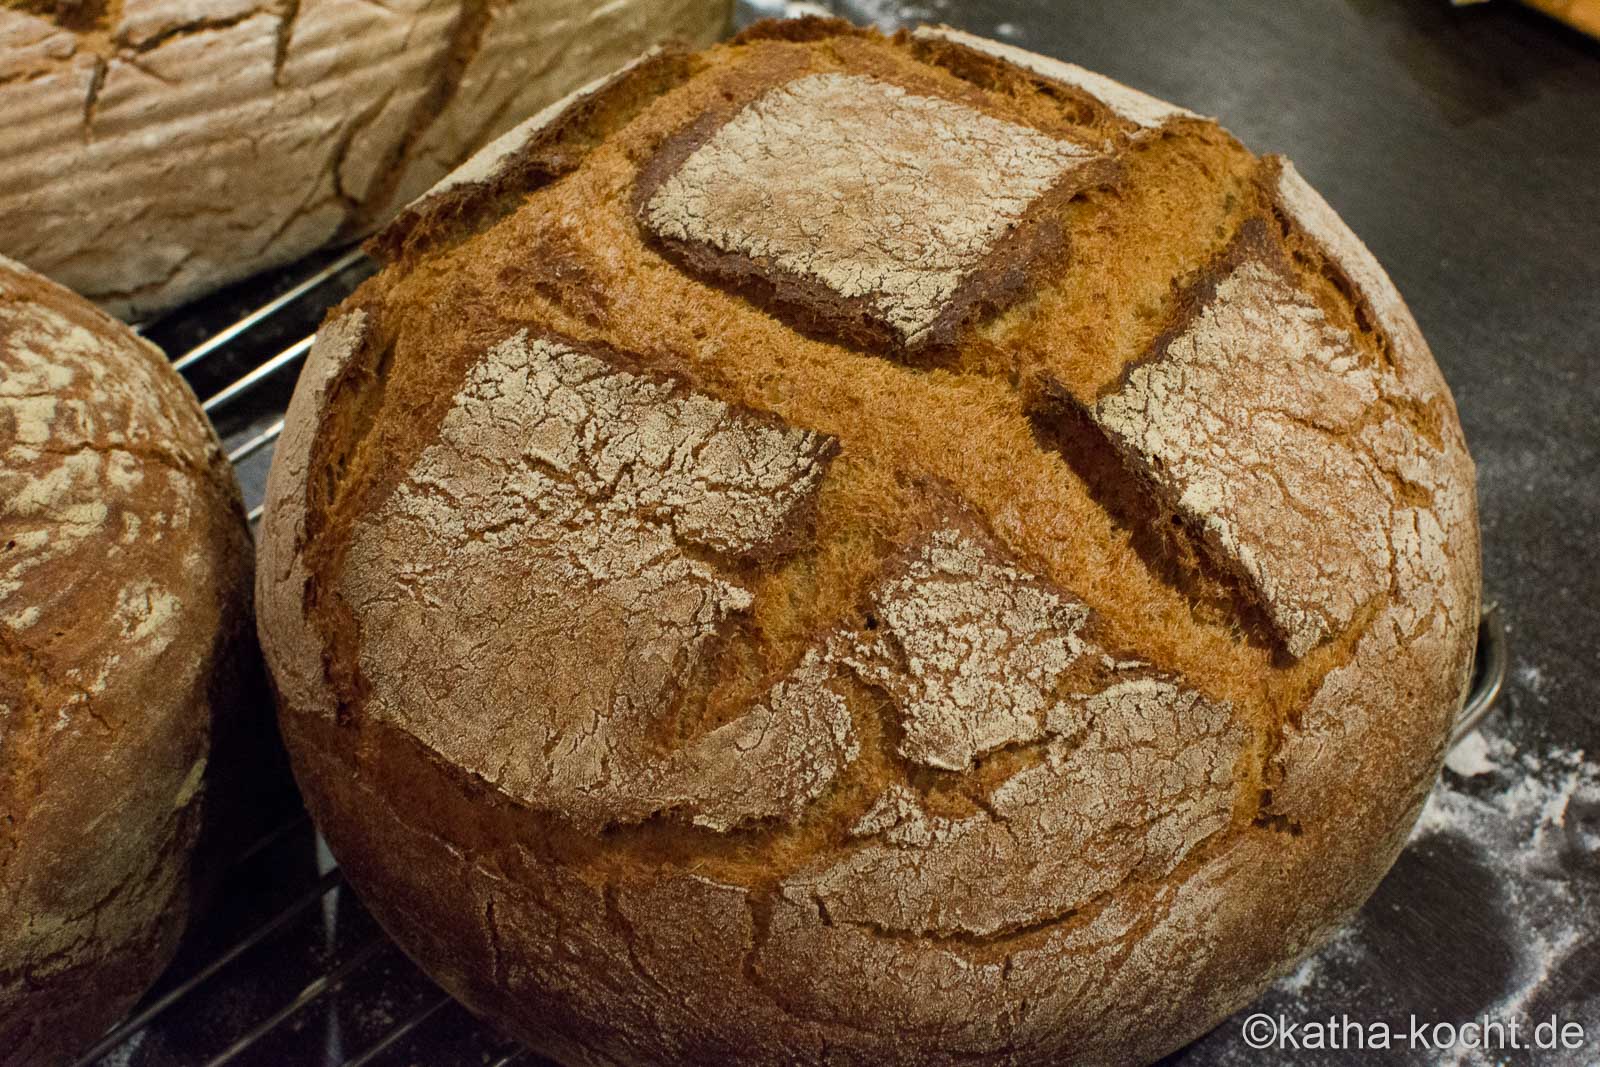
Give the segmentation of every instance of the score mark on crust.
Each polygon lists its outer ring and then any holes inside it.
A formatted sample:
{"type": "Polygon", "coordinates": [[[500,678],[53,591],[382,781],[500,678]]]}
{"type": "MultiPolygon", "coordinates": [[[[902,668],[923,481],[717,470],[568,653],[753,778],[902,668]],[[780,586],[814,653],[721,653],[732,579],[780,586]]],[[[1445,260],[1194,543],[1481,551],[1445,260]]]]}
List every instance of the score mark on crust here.
{"type": "Polygon", "coordinates": [[[1109,179],[1114,164],[1098,150],[993,117],[961,103],[914,93],[877,77],[831,72],[804,76],[774,87],[726,119],[711,114],[670,140],[644,169],[636,196],[640,223],[691,269],[773,304],[799,328],[828,334],[860,346],[911,350],[946,341],[962,322],[1015,301],[1026,289],[1026,267],[1049,254],[1061,255],[1066,240],[1049,209],[1086,186],[1109,179]]]}

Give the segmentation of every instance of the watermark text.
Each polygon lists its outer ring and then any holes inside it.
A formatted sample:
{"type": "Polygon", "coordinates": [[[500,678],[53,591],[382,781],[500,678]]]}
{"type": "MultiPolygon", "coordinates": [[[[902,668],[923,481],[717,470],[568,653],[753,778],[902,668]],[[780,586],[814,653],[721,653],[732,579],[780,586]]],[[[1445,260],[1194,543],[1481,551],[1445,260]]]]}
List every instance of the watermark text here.
{"type": "Polygon", "coordinates": [[[1292,1019],[1282,1014],[1254,1013],[1244,1020],[1240,1034],[1251,1048],[1261,1050],[1481,1050],[1491,1052],[1525,1050],[1577,1050],[1586,1046],[1588,1035],[1583,1024],[1552,1015],[1543,1019],[1482,1017],[1466,1022],[1451,1022],[1408,1016],[1404,1021],[1362,1020],[1343,1013],[1317,1019],[1292,1019]]]}

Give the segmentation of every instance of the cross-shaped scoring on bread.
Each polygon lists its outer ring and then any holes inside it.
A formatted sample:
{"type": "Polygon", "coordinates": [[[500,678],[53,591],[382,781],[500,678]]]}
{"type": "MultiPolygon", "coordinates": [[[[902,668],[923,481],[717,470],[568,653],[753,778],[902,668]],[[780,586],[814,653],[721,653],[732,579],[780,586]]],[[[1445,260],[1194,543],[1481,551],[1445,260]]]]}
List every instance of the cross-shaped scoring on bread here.
{"type": "MultiPolygon", "coordinates": [[[[400,726],[447,759],[516,798],[595,830],[671,811],[718,831],[764,819],[793,824],[858,754],[846,671],[883,690],[906,718],[901,755],[934,767],[965,770],[976,755],[1003,745],[1074,736],[1086,728],[1155,740],[1150,714],[1189,721],[1196,696],[1162,680],[1137,704],[1107,703],[1102,696],[1157,673],[1115,660],[1086,640],[1090,609],[1009,562],[964,516],[952,513],[910,547],[871,596],[882,625],[823,634],[797,665],[736,718],[663,754],[660,734],[683,692],[723,647],[730,619],[750,609],[753,594],[718,559],[789,553],[838,442],[735,408],[673,380],[629,370],[629,357],[521,332],[495,345],[478,365],[398,492],[357,533],[346,570],[344,597],[370,637],[361,646],[371,715],[400,726]],[[505,685],[531,646],[548,666],[512,689],[505,685]]],[[[1210,710],[1220,748],[1190,769],[1215,778],[1201,829],[1154,796],[1140,821],[1176,819],[1176,840],[1194,844],[1232,809],[1230,762],[1244,735],[1222,705],[1210,710]]],[[[1036,829],[1041,847],[1069,823],[1080,837],[1107,833],[1093,813],[1072,822],[1059,812],[1036,829]]],[[[998,839],[976,838],[967,848],[995,848],[998,839]]],[[[1036,791],[1018,781],[1010,789],[1020,796],[1036,791]]]]}
{"type": "Polygon", "coordinates": [[[379,915],[454,989],[560,1057],[654,1061],[1001,1060],[1150,1058],[1218,1020],[1368,893],[1402,842],[1464,678],[1477,588],[1469,463],[1438,375],[1381,269],[1279,162],[1258,160],[1213,124],[1130,91],[1095,95],[1096,79],[935,33],[887,39],[831,22],[769,25],[707,54],[660,53],[502,142],[491,159],[415,205],[378,243],[392,262],[319,337],[264,527],[263,638],[277,674],[296,686],[283,719],[320,821],[379,915]]]}

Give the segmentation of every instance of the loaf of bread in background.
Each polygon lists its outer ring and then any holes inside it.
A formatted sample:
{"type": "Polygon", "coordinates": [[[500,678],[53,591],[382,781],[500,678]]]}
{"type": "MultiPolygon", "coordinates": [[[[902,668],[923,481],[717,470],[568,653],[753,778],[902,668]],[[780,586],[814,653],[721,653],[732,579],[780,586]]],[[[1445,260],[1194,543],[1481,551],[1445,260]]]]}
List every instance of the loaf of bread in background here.
{"type": "Polygon", "coordinates": [[[707,44],[726,29],[732,0],[302,0],[131,0],[110,4],[24,0],[0,8],[0,250],[126,317],[144,317],[336,240],[365,234],[487,141],[559,97],[663,38],[707,44]]]}
{"type": "Polygon", "coordinates": [[[493,147],[401,214],[370,246],[389,262],[318,331],[275,455],[260,543],[258,620],[298,781],[344,872],[388,931],[452,993],[565,1064],[1127,1064],[1149,1062],[1211,1027],[1330,935],[1392,864],[1434,781],[1467,678],[1477,620],[1479,554],[1472,467],[1450,395],[1406,306],[1373,255],[1284,159],[1256,157],[1215,123],[1071,65],[938,27],[887,38],[836,21],[764,23],[697,56],[660,51],[493,147]]]}
{"type": "Polygon", "coordinates": [[[64,1062],[121,1016],[169,963],[190,911],[196,847],[219,792],[228,793],[254,766],[279,764],[270,747],[219,755],[218,747],[255,733],[248,714],[263,704],[241,681],[252,677],[250,539],[230,468],[196,400],[159,351],[86,301],[12,261],[0,259],[0,1065],[36,1067],[64,1062]]]}

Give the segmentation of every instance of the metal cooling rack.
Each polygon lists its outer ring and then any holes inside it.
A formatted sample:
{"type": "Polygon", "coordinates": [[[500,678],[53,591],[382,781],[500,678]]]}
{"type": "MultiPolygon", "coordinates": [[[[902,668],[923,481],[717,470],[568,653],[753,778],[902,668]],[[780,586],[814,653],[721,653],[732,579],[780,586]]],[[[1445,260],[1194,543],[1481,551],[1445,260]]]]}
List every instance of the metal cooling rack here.
{"type": "MultiPolygon", "coordinates": [[[[171,970],[135,1012],[73,1065],[109,1067],[283,1067],[397,1067],[401,1065],[500,1067],[546,1063],[472,1016],[427,978],[383,933],[343,881],[336,863],[302,810],[279,828],[241,850],[222,880],[213,904],[191,930],[171,970]]],[[[251,283],[250,292],[278,291],[269,302],[232,319],[241,297],[227,295],[185,312],[182,322],[155,322],[143,332],[169,351],[184,351],[172,364],[189,380],[221,435],[241,482],[253,528],[259,518],[266,474],[295,377],[323,313],[374,271],[374,265],[358,250],[326,255],[295,271],[251,283]]],[[[1507,656],[1499,612],[1493,605],[1483,614],[1472,689],[1457,724],[1456,740],[1470,732],[1493,707],[1506,674],[1507,656]]]]}
{"type": "MultiPolygon", "coordinates": [[[[436,986],[390,941],[354,896],[303,809],[296,807],[284,823],[254,842],[243,843],[183,942],[173,966],[135,1011],[74,1063],[104,1067],[391,1067],[414,1064],[430,1067],[527,1067],[544,1062],[471,1015],[436,986]]],[[[182,351],[172,364],[189,381],[219,432],[243,490],[253,530],[260,517],[265,478],[292,387],[316,326],[326,311],[374,270],[359,249],[328,255],[212,299],[171,319],[147,324],[140,331],[170,352],[182,351]],[[277,295],[240,316],[238,309],[265,291],[277,295]]]]}

